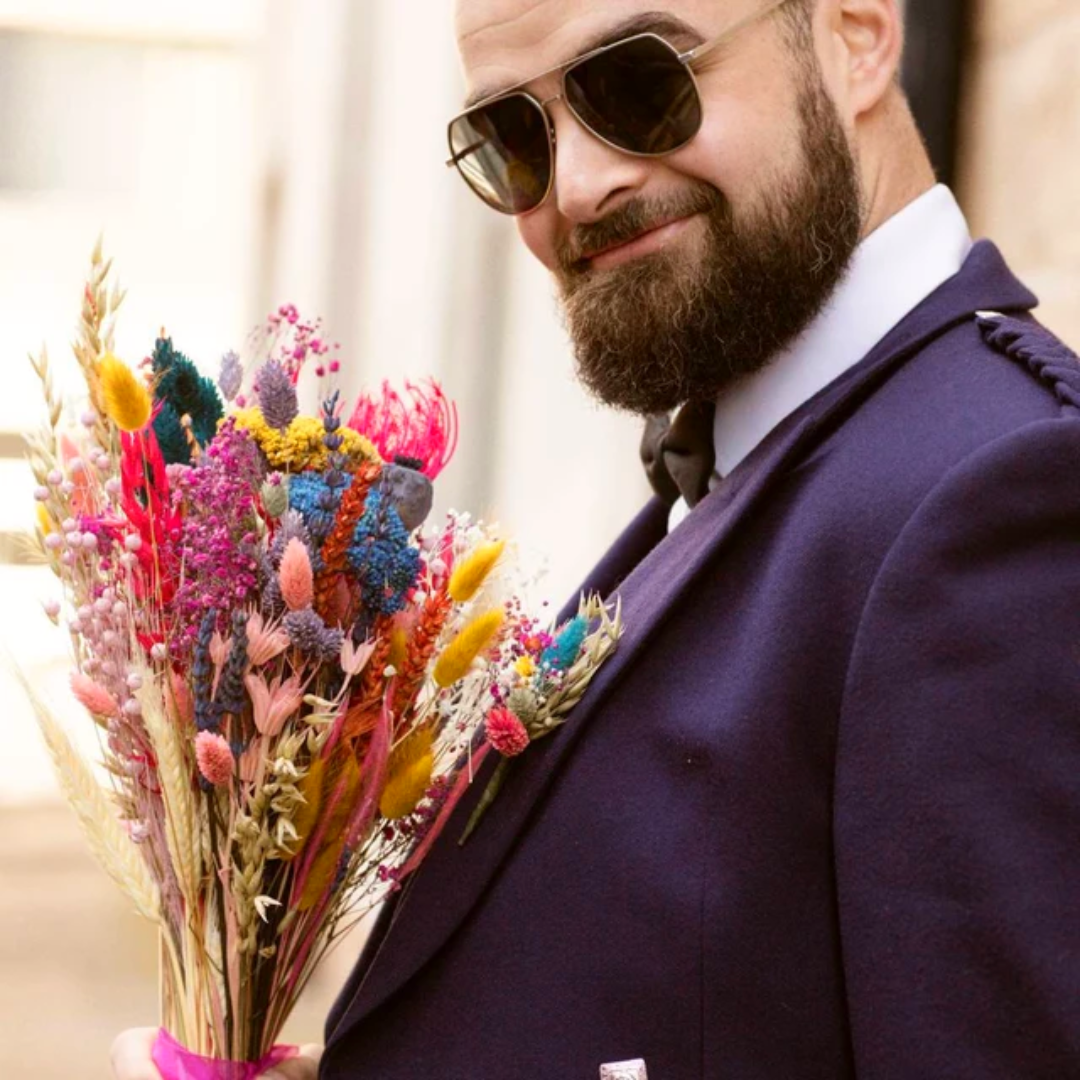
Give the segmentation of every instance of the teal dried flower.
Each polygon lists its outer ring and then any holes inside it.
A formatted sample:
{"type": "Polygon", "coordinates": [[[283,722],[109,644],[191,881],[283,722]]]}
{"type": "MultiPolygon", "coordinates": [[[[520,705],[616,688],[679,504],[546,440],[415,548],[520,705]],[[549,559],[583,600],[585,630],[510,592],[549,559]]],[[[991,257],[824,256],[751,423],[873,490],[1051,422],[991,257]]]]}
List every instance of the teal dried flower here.
{"type": "Polygon", "coordinates": [[[155,401],[171,406],[177,418],[190,417],[192,433],[200,447],[204,447],[213,439],[224,413],[223,405],[213,381],[200,375],[192,361],[174,348],[171,339],[163,338],[156,342],[152,363],[155,385],[155,401]]]}

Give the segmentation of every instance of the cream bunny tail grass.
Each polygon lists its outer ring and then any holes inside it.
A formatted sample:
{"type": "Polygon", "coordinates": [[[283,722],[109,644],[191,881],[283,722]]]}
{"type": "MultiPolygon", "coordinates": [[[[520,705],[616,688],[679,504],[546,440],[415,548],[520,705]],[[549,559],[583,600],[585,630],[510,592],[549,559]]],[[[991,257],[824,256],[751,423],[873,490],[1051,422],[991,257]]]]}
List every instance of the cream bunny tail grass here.
{"type": "Polygon", "coordinates": [[[154,922],[160,918],[160,893],[134,844],[123,830],[114,807],[82,757],[74,748],[67,735],[21,673],[17,674],[35,710],[36,717],[51,755],[63,792],[76,813],[93,853],[103,868],[124,891],[141,915],[154,922]]]}

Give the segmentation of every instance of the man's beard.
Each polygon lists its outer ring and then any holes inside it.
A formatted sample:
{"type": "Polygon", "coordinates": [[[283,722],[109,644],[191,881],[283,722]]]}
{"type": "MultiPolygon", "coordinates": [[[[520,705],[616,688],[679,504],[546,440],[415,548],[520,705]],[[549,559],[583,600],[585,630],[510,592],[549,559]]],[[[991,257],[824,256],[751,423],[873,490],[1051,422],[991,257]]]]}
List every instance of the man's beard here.
{"type": "Polygon", "coordinates": [[[737,221],[725,196],[704,181],[671,200],[629,203],[601,221],[576,228],[559,256],[558,282],[581,381],[602,403],[643,415],[666,412],[690,400],[714,399],[735,381],[762,368],[809,325],[826,304],[850,262],[861,235],[862,203],[856,166],[841,121],[817,71],[807,70],[799,101],[803,161],[801,174],[769,195],[765,208],[737,221]],[[654,224],[698,213],[705,214],[704,255],[663,250],[602,272],[592,271],[581,252],[597,251],[634,238],[654,224]]]}

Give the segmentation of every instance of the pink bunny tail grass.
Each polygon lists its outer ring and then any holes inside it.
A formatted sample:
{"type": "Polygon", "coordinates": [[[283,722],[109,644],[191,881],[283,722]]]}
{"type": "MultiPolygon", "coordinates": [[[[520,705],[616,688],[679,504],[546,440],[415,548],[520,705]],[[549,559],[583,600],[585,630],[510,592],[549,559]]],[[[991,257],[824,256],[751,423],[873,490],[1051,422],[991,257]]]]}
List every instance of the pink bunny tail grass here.
{"type": "Polygon", "coordinates": [[[71,677],[70,682],[71,688],[76,698],[92,715],[102,717],[111,717],[116,715],[118,711],[117,702],[107,690],[88,676],[79,672],[74,672],[71,677]]]}
{"type": "Polygon", "coordinates": [[[314,598],[314,577],[309,553],[306,545],[301,539],[294,537],[287,544],[281,559],[279,574],[279,581],[282,598],[291,611],[301,611],[311,606],[314,598]]]}
{"type": "Polygon", "coordinates": [[[205,731],[198,734],[195,741],[195,755],[200,774],[208,782],[216,786],[225,786],[231,781],[234,765],[234,759],[228,741],[221,735],[205,731]]]}
{"type": "Polygon", "coordinates": [[[420,472],[433,480],[446,468],[456,450],[458,438],[458,415],[456,405],[448,399],[439,384],[433,378],[420,383],[406,381],[404,396],[395,391],[388,382],[384,382],[381,397],[363,395],[358,401],[347,426],[371,440],[385,461],[392,462],[399,457],[418,463],[420,472]]]}

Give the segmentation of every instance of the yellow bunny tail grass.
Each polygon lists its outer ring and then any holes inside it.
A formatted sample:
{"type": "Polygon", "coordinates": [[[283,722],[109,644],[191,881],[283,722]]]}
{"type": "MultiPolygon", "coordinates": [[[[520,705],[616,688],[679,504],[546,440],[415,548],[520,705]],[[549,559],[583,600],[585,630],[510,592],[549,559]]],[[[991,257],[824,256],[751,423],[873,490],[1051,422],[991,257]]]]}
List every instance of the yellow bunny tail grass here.
{"type": "Polygon", "coordinates": [[[77,815],[92,852],[102,867],[131,900],[140,914],[156,923],[160,917],[160,897],[159,890],[136,847],[123,830],[114,807],[82,757],[74,748],[65,732],[24,679],[19,677],[31,701],[65,796],[77,815]]]}
{"type": "Polygon", "coordinates": [[[458,603],[465,603],[474,597],[504,552],[506,545],[505,541],[483,543],[458,564],[451,576],[448,591],[452,599],[458,603]]]}
{"type": "Polygon", "coordinates": [[[433,750],[434,732],[432,728],[426,727],[416,731],[394,750],[390,759],[386,784],[380,800],[380,812],[385,818],[393,820],[406,817],[413,813],[430,786],[434,767],[434,757],[433,750]]]}
{"type": "Polygon", "coordinates": [[[145,385],[130,368],[111,353],[107,353],[99,363],[97,372],[107,415],[123,431],[134,432],[143,429],[150,420],[152,408],[151,396],[145,385]]]}
{"type": "Polygon", "coordinates": [[[361,781],[361,770],[355,759],[349,754],[342,754],[337,762],[332,763],[325,780],[323,795],[326,819],[325,827],[321,829],[322,840],[309,870],[298,904],[300,911],[309,910],[322,900],[336,877],[347,836],[346,828],[355,807],[361,781]]]}
{"type": "Polygon", "coordinates": [[[505,616],[502,609],[495,609],[479,616],[469,623],[446,648],[437,660],[433,674],[434,681],[442,688],[450,687],[465,676],[474,660],[489,647],[503,626],[505,616]]]}

